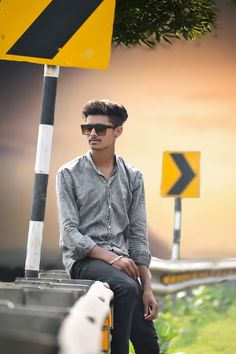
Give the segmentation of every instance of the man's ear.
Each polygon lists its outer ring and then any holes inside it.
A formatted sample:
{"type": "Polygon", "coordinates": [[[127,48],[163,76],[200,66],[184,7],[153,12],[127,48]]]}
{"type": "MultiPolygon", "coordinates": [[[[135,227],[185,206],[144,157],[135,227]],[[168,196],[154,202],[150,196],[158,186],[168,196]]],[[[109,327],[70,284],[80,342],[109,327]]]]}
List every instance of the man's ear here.
{"type": "Polygon", "coordinates": [[[118,137],[122,134],[123,130],[123,126],[118,126],[115,130],[115,137],[118,137]]]}

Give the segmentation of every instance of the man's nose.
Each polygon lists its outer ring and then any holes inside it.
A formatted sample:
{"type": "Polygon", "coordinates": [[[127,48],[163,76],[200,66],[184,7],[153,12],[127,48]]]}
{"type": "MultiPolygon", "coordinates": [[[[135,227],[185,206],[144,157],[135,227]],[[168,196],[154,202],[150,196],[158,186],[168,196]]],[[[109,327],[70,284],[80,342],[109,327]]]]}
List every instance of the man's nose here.
{"type": "Polygon", "coordinates": [[[96,130],[93,128],[90,134],[91,136],[95,136],[93,135],[97,136],[96,130]]]}

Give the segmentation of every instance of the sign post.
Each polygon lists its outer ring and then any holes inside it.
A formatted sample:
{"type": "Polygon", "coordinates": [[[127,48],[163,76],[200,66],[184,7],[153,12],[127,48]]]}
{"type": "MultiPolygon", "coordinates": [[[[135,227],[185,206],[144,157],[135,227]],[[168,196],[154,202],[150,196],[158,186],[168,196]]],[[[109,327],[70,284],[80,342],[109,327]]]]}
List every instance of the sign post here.
{"type": "Polygon", "coordinates": [[[181,227],[182,207],[182,201],[180,197],[176,197],[178,198],[175,198],[174,217],[174,231],[173,240],[172,251],[171,260],[176,261],[174,260],[178,260],[180,255],[180,243],[181,231],[181,227]]]}
{"type": "Polygon", "coordinates": [[[174,224],[173,239],[171,260],[174,261],[178,260],[180,256],[181,222],[182,214],[182,198],[199,197],[200,193],[199,191],[200,187],[200,152],[164,152],[163,156],[162,175],[161,192],[162,197],[175,197],[174,220],[174,224]]]}
{"type": "Polygon", "coordinates": [[[40,123],[38,133],[37,149],[36,154],[35,168],[34,185],[32,207],[28,233],[27,254],[26,253],[25,274],[26,277],[38,277],[39,268],[40,266],[41,248],[43,236],[44,219],[49,170],[50,165],[52,144],[54,119],[54,114],[56,98],[57,81],[59,74],[59,66],[51,66],[45,65],[44,70],[43,92],[42,97],[42,109],[40,123]]]}

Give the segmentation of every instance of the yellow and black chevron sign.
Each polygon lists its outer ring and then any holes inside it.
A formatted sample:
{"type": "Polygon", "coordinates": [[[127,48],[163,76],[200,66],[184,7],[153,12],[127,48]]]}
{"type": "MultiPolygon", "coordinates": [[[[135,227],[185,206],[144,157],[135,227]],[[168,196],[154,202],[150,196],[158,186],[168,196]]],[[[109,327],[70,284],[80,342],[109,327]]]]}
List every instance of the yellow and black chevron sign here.
{"type": "Polygon", "coordinates": [[[162,175],[161,192],[162,197],[199,197],[200,193],[200,152],[170,152],[168,151],[163,153],[162,175]]]}
{"type": "Polygon", "coordinates": [[[104,69],[108,66],[110,57],[115,5],[115,0],[4,0],[0,0],[0,59],[19,61],[26,61],[35,63],[64,66],[104,69]]]}

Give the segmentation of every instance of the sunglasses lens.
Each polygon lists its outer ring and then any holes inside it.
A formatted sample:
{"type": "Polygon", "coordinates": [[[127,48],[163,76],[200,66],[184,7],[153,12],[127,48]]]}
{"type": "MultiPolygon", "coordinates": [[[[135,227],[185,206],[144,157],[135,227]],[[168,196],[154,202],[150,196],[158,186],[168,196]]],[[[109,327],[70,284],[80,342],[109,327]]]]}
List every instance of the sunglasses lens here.
{"type": "Polygon", "coordinates": [[[89,135],[91,133],[92,129],[89,125],[81,125],[82,134],[85,135],[89,135]]]}
{"type": "Polygon", "coordinates": [[[95,128],[96,134],[99,135],[105,135],[106,133],[106,129],[107,129],[106,125],[97,125],[95,128]]]}
{"type": "Polygon", "coordinates": [[[87,124],[83,124],[85,125],[81,125],[82,134],[85,135],[90,135],[93,129],[94,129],[97,135],[104,135],[106,134],[107,126],[103,124],[97,124],[93,125],[87,124]]]}

